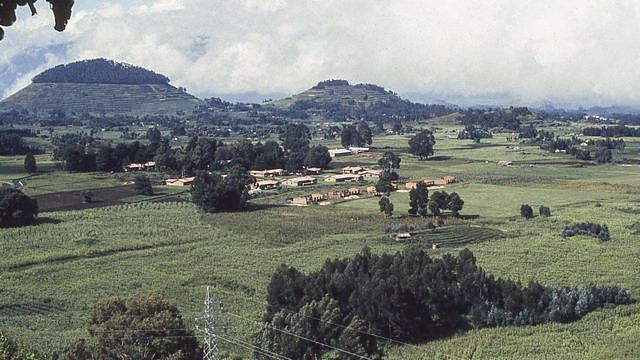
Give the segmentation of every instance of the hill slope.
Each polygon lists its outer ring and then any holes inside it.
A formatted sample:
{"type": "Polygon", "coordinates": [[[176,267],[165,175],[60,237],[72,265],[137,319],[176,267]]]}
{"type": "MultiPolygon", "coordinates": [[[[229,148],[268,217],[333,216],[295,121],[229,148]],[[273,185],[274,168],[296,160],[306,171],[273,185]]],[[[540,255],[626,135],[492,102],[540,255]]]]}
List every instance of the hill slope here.
{"type": "Polygon", "coordinates": [[[263,105],[293,112],[305,112],[311,116],[317,116],[337,120],[344,120],[364,118],[372,120],[386,120],[402,118],[413,118],[417,119],[445,115],[453,111],[442,105],[429,105],[414,103],[401,98],[393,92],[376,85],[368,84],[361,84],[351,85],[345,80],[327,80],[319,83],[310,89],[296,95],[279,100],[268,102],[263,105]]]}
{"type": "Polygon", "coordinates": [[[0,109],[7,110],[28,110],[46,114],[52,111],[61,111],[69,113],[119,114],[126,113],[134,115],[174,113],[178,111],[191,112],[201,101],[183,90],[171,86],[167,77],[139,67],[102,59],[95,59],[57,66],[36,76],[31,84],[1,102],[0,109]]]}

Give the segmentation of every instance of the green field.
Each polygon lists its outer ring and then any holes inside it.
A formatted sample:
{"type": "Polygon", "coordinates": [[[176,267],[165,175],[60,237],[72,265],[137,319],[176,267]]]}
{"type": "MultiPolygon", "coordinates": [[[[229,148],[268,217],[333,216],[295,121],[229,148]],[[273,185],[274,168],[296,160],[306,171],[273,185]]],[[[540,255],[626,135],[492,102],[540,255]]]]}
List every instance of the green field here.
{"type": "MultiPolygon", "coordinates": [[[[478,259],[478,263],[492,274],[526,282],[531,279],[550,285],[616,284],[627,288],[635,298],[640,298],[640,217],[640,168],[615,165],[585,165],[563,154],[551,154],[534,147],[520,145],[521,151],[508,150],[505,136],[499,134],[477,147],[469,141],[447,140],[447,128],[437,132],[436,160],[420,162],[403,152],[400,173],[403,180],[453,175],[460,180],[445,190],[458,192],[465,201],[463,215],[478,215],[478,219],[452,223],[404,242],[397,242],[384,232],[385,227],[406,223],[419,227],[432,220],[407,217],[408,192],[392,193],[395,215],[388,220],[378,214],[377,198],[371,197],[324,206],[294,207],[282,205],[286,197],[327,188],[325,184],[301,190],[274,192],[253,200],[251,211],[202,215],[191,203],[137,203],[99,209],[41,214],[46,220],[42,225],[0,231],[0,302],[0,330],[43,353],[59,351],[75,338],[85,337],[92,304],[105,297],[156,291],[176,301],[190,327],[201,308],[206,285],[212,286],[213,294],[224,301],[227,312],[219,315],[228,323],[229,336],[250,341],[260,331],[260,319],[265,307],[266,288],[276,267],[282,262],[308,272],[318,269],[326,259],[352,256],[368,245],[376,253],[400,251],[409,247],[424,247],[435,256],[469,247],[478,259]],[[606,243],[582,236],[564,239],[559,235],[564,226],[587,221],[608,224],[612,239],[606,243]],[[523,220],[518,214],[522,203],[550,206],[552,217],[523,220]],[[498,167],[497,160],[513,160],[513,167],[498,167]],[[442,244],[439,250],[431,251],[433,241],[442,244]]],[[[424,344],[389,346],[385,358],[394,359],[544,358],[583,359],[639,359],[640,304],[598,310],[574,323],[472,330],[453,337],[424,344]]],[[[32,194],[113,185],[122,180],[109,174],[65,174],[49,163],[46,168],[53,171],[26,180],[26,192],[32,194]]],[[[374,138],[374,146],[404,152],[407,136],[395,135],[374,138]]],[[[19,158],[1,158],[0,173],[3,180],[22,177],[19,158]]],[[[352,156],[336,159],[336,164],[375,164],[377,157],[352,156]]],[[[227,352],[249,359],[247,350],[222,344],[227,352]]],[[[626,156],[638,158],[638,143],[628,143],[626,156]]]]}

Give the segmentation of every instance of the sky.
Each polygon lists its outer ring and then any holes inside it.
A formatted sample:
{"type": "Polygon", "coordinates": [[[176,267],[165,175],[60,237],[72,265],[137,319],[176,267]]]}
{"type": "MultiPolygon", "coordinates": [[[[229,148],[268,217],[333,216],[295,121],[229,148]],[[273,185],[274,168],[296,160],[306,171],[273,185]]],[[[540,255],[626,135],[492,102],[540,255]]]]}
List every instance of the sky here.
{"type": "Polygon", "coordinates": [[[4,97],[27,85],[32,77],[48,67],[77,60],[102,57],[146,67],[169,76],[173,85],[185,87],[197,97],[222,96],[230,99],[294,94],[309,88],[319,81],[332,78],[381,85],[406,97],[427,102],[440,101],[462,104],[534,105],[539,104],[578,105],[640,105],[640,1],[452,0],[149,0],[113,1],[77,0],[67,31],[60,33],[53,31],[53,17],[42,0],[36,3],[41,12],[31,18],[26,8],[19,10],[17,23],[6,29],[6,37],[0,44],[0,96],[4,97]]]}

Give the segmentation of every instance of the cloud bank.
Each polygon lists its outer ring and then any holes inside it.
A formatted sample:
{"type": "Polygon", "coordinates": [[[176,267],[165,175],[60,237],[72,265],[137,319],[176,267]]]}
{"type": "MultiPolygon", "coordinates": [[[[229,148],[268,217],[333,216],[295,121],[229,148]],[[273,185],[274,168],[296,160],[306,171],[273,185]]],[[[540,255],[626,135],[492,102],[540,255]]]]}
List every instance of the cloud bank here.
{"type": "Polygon", "coordinates": [[[66,32],[59,34],[52,30],[53,17],[41,8],[41,14],[31,19],[25,11],[0,44],[0,82],[5,96],[27,84],[34,74],[52,65],[88,58],[103,57],[144,66],[168,75],[173,83],[201,96],[250,92],[291,94],[308,88],[318,81],[330,78],[343,78],[353,82],[377,83],[402,94],[417,94],[455,102],[493,100],[514,104],[531,104],[548,102],[593,105],[621,104],[636,105],[640,100],[640,1],[515,1],[511,0],[459,1],[404,0],[388,1],[354,0],[160,0],[134,3],[130,8],[119,4],[107,4],[86,10],[76,11],[66,32]]]}

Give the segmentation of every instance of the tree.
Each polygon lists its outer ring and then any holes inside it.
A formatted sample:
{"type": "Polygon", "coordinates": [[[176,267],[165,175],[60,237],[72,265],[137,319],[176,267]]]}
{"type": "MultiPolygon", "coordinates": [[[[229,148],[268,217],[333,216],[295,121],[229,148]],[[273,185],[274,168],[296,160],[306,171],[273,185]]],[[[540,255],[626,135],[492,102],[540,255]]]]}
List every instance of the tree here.
{"type": "Polygon", "coordinates": [[[454,192],[449,195],[449,199],[448,206],[452,213],[455,217],[458,217],[459,215],[460,210],[462,210],[464,203],[463,199],[455,192],[454,192]]]}
{"type": "Polygon", "coordinates": [[[114,171],[118,171],[122,170],[122,166],[121,159],[118,158],[114,148],[110,146],[103,146],[99,148],[96,154],[96,169],[99,171],[109,172],[114,171]]]}
{"type": "Polygon", "coordinates": [[[134,187],[133,185],[134,190],[137,194],[150,196],[148,195],[153,195],[153,190],[150,179],[147,176],[143,175],[137,175],[134,180],[134,187]]]}
{"type": "Polygon", "coordinates": [[[435,191],[431,196],[428,203],[428,206],[434,216],[438,216],[441,214],[441,210],[448,209],[449,197],[447,193],[442,191],[435,191]]]}
{"type": "Polygon", "coordinates": [[[191,190],[192,201],[204,211],[208,212],[229,211],[240,210],[244,208],[248,199],[248,193],[247,186],[251,180],[250,176],[244,169],[235,167],[231,170],[228,175],[224,178],[217,174],[210,174],[206,172],[202,172],[197,175],[192,185],[191,190]]]}
{"type": "Polygon", "coordinates": [[[157,294],[135,295],[127,299],[113,298],[100,301],[94,305],[89,328],[89,332],[95,343],[94,349],[82,340],[77,341],[68,348],[66,355],[66,359],[80,360],[88,354],[95,354],[97,359],[133,359],[150,360],[154,359],[193,360],[202,358],[202,351],[192,331],[186,330],[186,325],[175,303],[167,301],[157,294]]]}
{"type": "MultiPolygon", "coordinates": [[[[3,0],[0,4],[0,25],[5,26],[11,26],[17,20],[16,15],[16,10],[18,5],[23,6],[28,5],[33,16],[37,12],[34,4],[36,0],[3,0]]],[[[51,5],[55,20],[55,24],[54,29],[61,32],[65,30],[67,23],[71,16],[71,12],[74,2],[73,0],[46,0],[51,3],[51,5]]],[[[0,26],[0,40],[4,39],[4,30],[0,26]]]]}
{"type": "Polygon", "coordinates": [[[595,155],[596,162],[601,164],[611,162],[612,158],[612,154],[610,149],[603,147],[601,147],[596,150],[595,155]]]}
{"type": "Polygon", "coordinates": [[[384,213],[386,217],[391,217],[394,207],[390,200],[387,196],[383,196],[379,201],[379,204],[380,212],[384,213]]]}
{"type": "Polygon", "coordinates": [[[428,194],[428,190],[427,185],[423,182],[417,183],[415,188],[410,190],[409,194],[410,202],[410,207],[408,211],[411,215],[427,216],[428,194]]]}
{"type": "Polygon", "coordinates": [[[146,137],[149,141],[151,144],[155,144],[159,143],[162,139],[162,135],[160,131],[157,127],[154,127],[147,130],[146,137]]]}
{"type": "Polygon", "coordinates": [[[355,125],[345,125],[342,130],[341,137],[341,145],[346,148],[350,146],[358,146],[356,147],[362,146],[364,142],[355,125]]]}
{"type": "Polygon", "coordinates": [[[539,208],[539,215],[544,217],[548,217],[552,215],[551,214],[550,208],[543,205],[542,204],[539,208]]]}
{"type": "Polygon", "coordinates": [[[370,128],[366,122],[362,121],[358,123],[357,128],[357,133],[358,133],[363,145],[371,145],[372,143],[372,132],[370,128]]]}
{"type": "Polygon", "coordinates": [[[522,206],[521,204],[520,212],[521,216],[527,219],[533,218],[534,216],[532,208],[527,204],[523,204],[522,206]]]}
{"type": "Polygon", "coordinates": [[[268,140],[263,144],[259,142],[254,146],[255,158],[251,169],[260,170],[282,168],[285,162],[285,154],[280,144],[272,140],[268,140]]]}
{"type": "Polygon", "coordinates": [[[324,169],[326,169],[331,160],[328,149],[326,146],[321,145],[317,145],[310,148],[305,158],[304,163],[305,167],[318,167],[324,169]]]}
{"type": "Polygon", "coordinates": [[[428,130],[424,130],[417,134],[409,140],[409,152],[417,157],[421,160],[425,160],[430,156],[434,154],[434,146],[436,141],[432,132],[428,130]]]}
{"type": "Polygon", "coordinates": [[[38,214],[38,205],[36,200],[31,198],[17,189],[2,189],[0,192],[0,228],[23,226],[32,224],[36,222],[36,218],[38,214]]]}
{"type": "Polygon", "coordinates": [[[386,169],[388,170],[401,168],[400,167],[401,159],[398,155],[390,151],[386,151],[383,155],[381,159],[378,160],[378,164],[383,170],[386,169]]]}
{"type": "Polygon", "coordinates": [[[31,174],[36,172],[37,170],[37,165],[36,160],[33,154],[32,153],[28,153],[25,157],[24,162],[24,168],[26,172],[31,174]]]}
{"type": "Polygon", "coordinates": [[[396,172],[389,170],[383,170],[376,184],[376,192],[389,193],[396,189],[395,188],[393,182],[398,179],[398,175],[396,172]]]}
{"type": "Polygon", "coordinates": [[[304,165],[304,161],[308,152],[311,136],[309,128],[303,124],[288,124],[285,128],[284,134],[281,137],[286,154],[285,169],[290,172],[296,172],[302,169],[304,165]]]}

